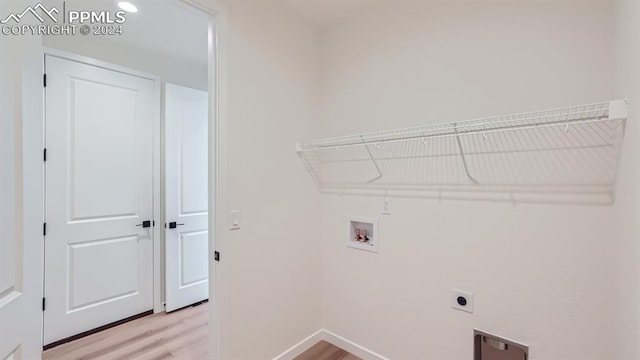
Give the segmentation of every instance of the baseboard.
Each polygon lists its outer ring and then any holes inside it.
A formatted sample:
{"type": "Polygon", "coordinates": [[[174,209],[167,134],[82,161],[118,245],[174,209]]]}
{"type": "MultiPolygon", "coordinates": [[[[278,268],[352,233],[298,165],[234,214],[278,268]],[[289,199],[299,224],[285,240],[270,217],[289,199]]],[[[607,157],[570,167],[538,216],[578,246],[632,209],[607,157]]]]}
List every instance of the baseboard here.
{"type": "Polygon", "coordinates": [[[322,332],[322,339],[352,354],[365,360],[389,360],[389,359],[351,341],[345,338],[331,332],[323,329],[322,332]]]}
{"type": "Polygon", "coordinates": [[[319,342],[323,340],[323,330],[319,330],[303,340],[298,343],[278,356],[273,359],[275,360],[292,360],[306,351],[315,345],[319,342]]]}
{"type": "Polygon", "coordinates": [[[365,360],[390,360],[347,339],[327,330],[321,329],[303,340],[273,359],[274,360],[292,360],[323,340],[336,346],[352,354],[365,360]]]}

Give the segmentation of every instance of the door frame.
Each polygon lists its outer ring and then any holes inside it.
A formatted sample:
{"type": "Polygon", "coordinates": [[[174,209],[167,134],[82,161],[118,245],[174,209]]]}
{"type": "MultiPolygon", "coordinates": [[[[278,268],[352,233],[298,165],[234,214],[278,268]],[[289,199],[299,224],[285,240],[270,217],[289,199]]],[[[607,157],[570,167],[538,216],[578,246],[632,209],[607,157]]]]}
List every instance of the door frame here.
{"type": "Polygon", "coordinates": [[[228,207],[228,198],[229,188],[227,166],[227,136],[228,132],[227,97],[227,46],[228,36],[227,29],[228,15],[225,7],[216,0],[178,0],[201,12],[209,17],[208,54],[208,84],[209,106],[208,139],[209,154],[208,158],[209,198],[209,292],[210,305],[209,338],[210,349],[209,360],[222,360],[229,359],[229,343],[228,332],[223,330],[230,322],[229,313],[224,311],[226,306],[225,299],[220,295],[223,291],[223,280],[225,276],[222,257],[220,261],[214,260],[214,252],[225,253],[225,246],[229,233],[223,224],[229,224],[228,207]]]}
{"type": "MultiPolygon", "coordinates": [[[[161,92],[162,86],[161,77],[156,75],[132,69],[96,59],[48,47],[43,46],[43,61],[46,56],[51,56],[75,62],[86,64],[104,69],[122,73],[153,81],[154,94],[153,133],[153,207],[152,211],[155,224],[153,227],[153,253],[152,257],[153,265],[153,311],[156,313],[164,311],[162,299],[161,237],[161,228],[163,221],[161,214],[161,148],[161,92]]],[[[46,115],[45,117],[45,139],[46,137],[46,115]]],[[[46,166],[45,168],[45,185],[46,183],[46,166]]],[[[46,111],[46,101],[43,109],[46,111]]],[[[44,68],[46,72],[46,62],[44,68]]],[[[45,213],[45,223],[46,221],[46,211],[45,213]]],[[[47,295],[43,293],[43,298],[47,295]]]]}
{"type": "MultiPolygon", "coordinates": [[[[25,336],[33,341],[23,349],[23,355],[29,357],[42,353],[43,339],[43,315],[40,311],[41,300],[44,296],[44,238],[41,225],[45,222],[44,203],[45,169],[43,159],[45,128],[45,93],[42,82],[45,54],[71,56],[59,50],[47,49],[42,45],[40,36],[25,36],[23,52],[23,92],[22,159],[23,193],[22,210],[23,214],[24,290],[27,314],[34,314],[25,319],[25,336]]],[[[221,263],[214,261],[213,251],[224,251],[223,244],[228,235],[219,224],[226,224],[228,219],[226,211],[228,187],[227,175],[227,121],[226,100],[227,16],[226,9],[215,0],[176,0],[209,16],[209,70],[208,74],[209,112],[209,240],[210,255],[209,280],[211,305],[210,310],[210,360],[220,360],[228,358],[228,350],[222,329],[227,323],[229,316],[222,316],[225,304],[223,298],[219,296],[224,275],[221,263]]],[[[160,226],[154,228],[154,275],[160,265],[160,226]]],[[[154,308],[164,311],[161,299],[161,276],[154,278],[154,308]]],[[[154,200],[154,217],[160,217],[158,225],[162,225],[160,201],[154,200]]],[[[160,171],[161,151],[157,150],[154,160],[154,171],[160,171]]],[[[160,176],[157,176],[154,193],[160,199],[160,176]]],[[[160,126],[154,135],[154,147],[156,139],[161,140],[160,126]]],[[[158,102],[158,115],[162,109],[158,102]]]]}

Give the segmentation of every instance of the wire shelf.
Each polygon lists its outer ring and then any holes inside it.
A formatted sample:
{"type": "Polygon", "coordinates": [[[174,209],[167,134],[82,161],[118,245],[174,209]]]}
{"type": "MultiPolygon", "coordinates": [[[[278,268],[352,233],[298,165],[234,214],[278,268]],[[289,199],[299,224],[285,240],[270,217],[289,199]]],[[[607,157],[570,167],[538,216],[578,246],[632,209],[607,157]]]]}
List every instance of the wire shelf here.
{"type": "Polygon", "coordinates": [[[590,195],[605,196],[613,202],[618,164],[627,116],[626,99],[609,102],[466,121],[299,142],[296,150],[318,186],[323,192],[387,194],[403,192],[417,197],[421,193],[446,191],[472,193],[488,192],[514,194],[555,194],[572,193],[586,196],[590,195]]]}

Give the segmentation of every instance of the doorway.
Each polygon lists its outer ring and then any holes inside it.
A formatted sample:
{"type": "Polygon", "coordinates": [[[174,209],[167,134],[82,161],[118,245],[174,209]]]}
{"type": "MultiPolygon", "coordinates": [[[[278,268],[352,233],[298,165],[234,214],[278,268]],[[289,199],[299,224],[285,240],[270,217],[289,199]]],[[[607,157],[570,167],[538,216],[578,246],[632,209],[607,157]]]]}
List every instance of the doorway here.
{"type": "Polygon", "coordinates": [[[210,256],[208,228],[208,171],[209,67],[210,18],[178,1],[162,1],[130,18],[132,35],[120,42],[111,38],[89,43],[83,38],[52,38],[43,40],[49,54],[46,59],[47,85],[46,116],[46,219],[44,345],[57,345],[139,316],[155,312],[173,311],[207,299],[210,256]],[[172,42],[162,37],[163,16],[185,24],[186,31],[200,30],[199,34],[177,34],[172,42]],[[149,41],[149,34],[160,35],[161,40],[149,41]],[[200,49],[194,50],[184,47],[197,42],[200,49]],[[54,161],[54,154],[65,154],[54,161]]]}

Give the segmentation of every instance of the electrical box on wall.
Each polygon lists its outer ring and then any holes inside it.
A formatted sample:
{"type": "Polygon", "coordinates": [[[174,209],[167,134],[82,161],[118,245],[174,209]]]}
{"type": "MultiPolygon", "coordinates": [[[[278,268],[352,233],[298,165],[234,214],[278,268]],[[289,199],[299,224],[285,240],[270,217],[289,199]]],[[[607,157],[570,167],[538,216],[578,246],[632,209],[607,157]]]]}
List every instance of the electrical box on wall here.
{"type": "Polygon", "coordinates": [[[490,334],[478,330],[474,330],[474,360],[529,360],[529,350],[528,346],[521,344],[490,334]]]}
{"type": "Polygon", "coordinates": [[[458,310],[463,311],[469,313],[473,313],[473,294],[462,290],[453,289],[451,292],[451,300],[452,308],[458,310]]]}
{"type": "Polygon", "coordinates": [[[346,245],[353,248],[374,252],[378,253],[378,243],[379,243],[377,227],[377,219],[360,217],[349,217],[347,223],[348,227],[347,232],[347,240],[346,245]]]}

